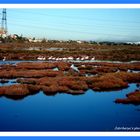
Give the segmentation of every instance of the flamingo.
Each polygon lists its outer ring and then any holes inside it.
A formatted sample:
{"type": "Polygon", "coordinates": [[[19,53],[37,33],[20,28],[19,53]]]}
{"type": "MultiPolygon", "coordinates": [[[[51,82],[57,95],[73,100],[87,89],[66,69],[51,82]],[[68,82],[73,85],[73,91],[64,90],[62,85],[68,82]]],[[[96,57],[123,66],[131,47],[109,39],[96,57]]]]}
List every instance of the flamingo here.
{"type": "Polygon", "coordinates": [[[89,56],[85,56],[85,59],[88,60],[89,58],[89,56]]]}
{"type": "Polygon", "coordinates": [[[68,59],[65,57],[62,59],[65,61],[68,59]]]}
{"type": "Polygon", "coordinates": [[[56,61],[59,61],[59,58],[56,58],[56,61]]]}
{"type": "Polygon", "coordinates": [[[81,60],[82,61],[86,58],[82,57],[81,60]]]}
{"type": "Polygon", "coordinates": [[[46,58],[42,56],[40,56],[36,59],[41,60],[45,60],[46,58]]]}
{"type": "Polygon", "coordinates": [[[57,59],[55,57],[51,57],[53,58],[51,59],[55,61],[57,59]]]}
{"type": "Polygon", "coordinates": [[[52,56],[51,56],[47,59],[50,60],[52,59],[52,56]]]}
{"type": "Polygon", "coordinates": [[[91,60],[95,60],[95,57],[94,57],[92,58],[91,59],[91,60]]]}
{"type": "Polygon", "coordinates": [[[62,58],[59,58],[59,61],[62,61],[62,58]]]}
{"type": "Polygon", "coordinates": [[[73,57],[71,55],[69,58],[68,56],[68,60],[73,60],[73,57]]]}
{"type": "Polygon", "coordinates": [[[78,61],[81,59],[79,57],[75,59],[78,61]]]}

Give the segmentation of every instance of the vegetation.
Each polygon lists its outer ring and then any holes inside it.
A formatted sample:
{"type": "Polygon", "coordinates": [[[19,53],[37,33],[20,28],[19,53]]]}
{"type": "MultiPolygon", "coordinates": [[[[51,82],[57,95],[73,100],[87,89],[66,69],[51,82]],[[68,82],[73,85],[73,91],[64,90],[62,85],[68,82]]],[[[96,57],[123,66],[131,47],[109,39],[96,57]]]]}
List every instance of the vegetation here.
{"type": "Polygon", "coordinates": [[[129,104],[139,105],[140,103],[140,90],[136,90],[136,91],[130,93],[125,96],[128,98],[122,99],[116,99],[115,101],[116,103],[129,104]]]}
{"type": "MultiPolygon", "coordinates": [[[[1,82],[4,82],[10,79],[16,78],[18,83],[14,85],[10,86],[4,86],[0,87],[0,92],[1,96],[5,96],[11,98],[24,98],[24,97],[29,95],[34,94],[41,90],[47,95],[54,95],[57,93],[64,93],[76,95],[79,94],[83,94],[88,88],[92,89],[96,91],[102,91],[115,90],[122,89],[128,87],[128,83],[139,83],[140,81],[140,73],[135,73],[132,71],[128,72],[128,69],[135,70],[140,70],[139,63],[122,64],[102,63],[92,62],[94,63],[73,63],[78,67],[79,71],[79,72],[74,71],[71,67],[71,63],[65,62],[52,62],[54,63],[46,62],[23,62],[16,65],[9,64],[11,65],[1,65],[0,68],[0,74],[1,82]],[[84,75],[87,73],[87,72],[91,74],[95,73],[98,75],[92,75],[88,77],[84,75]],[[58,70],[59,71],[54,71],[54,70],[57,66],[58,70]],[[119,72],[116,70],[121,69],[119,72]]],[[[139,86],[139,84],[136,85],[139,86]]]]}
{"type": "Polygon", "coordinates": [[[66,57],[73,56],[74,58],[81,57],[84,55],[88,55],[90,59],[94,56],[97,60],[106,60],[123,61],[140,60],[140,47],[139,45],[135,45],[120,43],[96,43],[86,42],[78,43],[75,41],[67,41],[63,42],[57,41],[47,41],[43,40],[40,42],[30,42],[25,38],[21,36],[17,36],[17,38],[7,42],[8,43],[1,43],[0,46],[0,59],[4,59],[3,58],[5,55],[8,60],[36,60],[39,55],[42,55],[47,58],[50,56],[59,57],[66,57]]]}
{"type": "MultiPolygon", "coordinates": [[[[16,65],[9,64],[0,66],[0,73],[1,83],[7,82],[7,79],[11,79],[16,78],[19,84],[14,85],[10,86],[6,86],[0,87],[0,92],[1,96],[6,96],[12,98],[17,97],[21,98],[31,94],[36,93],[41,90],[47,95],[54,95],[57,93],[61,92],[75,95],[79,94],[83,94],[86,90],[90,88],[96,91],[101,91],[116,90],[128,87],[128,83],[140,83],[140,73],[135,73],[132,71],[140,71],[140,62],[130,63],[121,63],[93,62],[87,63],[83,62],[79,63],[73,62],[55,61],[53,62],[38,62],[26,63],[28,62],[19,63],[16,65]],[[79,72],[74,71],[70,66],[73,64],[78,68],[79,72]],[[59,70],[54,71],[55,67],[59,70]]],[[[22,36],[14,35],[13,37],[9,36],[5,38],[0,38],[0,58],[2,61],[4,57],[8,60],[37,60],[38,56],[42,56],[46,58],[47,61],[50,56],[57,58],[61,57],[62,58],[71,57],[75,60],[84,56],[88,56],[88,60],[91,60],[94,56],[96,60],[106,60],[125,61],[140,60],[140,47],[139,45],[123,43],[106,42],[102,42],[88,41],[90,42],[83,41],[79,42],[71,40],[67,41],[49,40],[44,39],[37,43],[35,37],[32,41],[22,36]]]]}

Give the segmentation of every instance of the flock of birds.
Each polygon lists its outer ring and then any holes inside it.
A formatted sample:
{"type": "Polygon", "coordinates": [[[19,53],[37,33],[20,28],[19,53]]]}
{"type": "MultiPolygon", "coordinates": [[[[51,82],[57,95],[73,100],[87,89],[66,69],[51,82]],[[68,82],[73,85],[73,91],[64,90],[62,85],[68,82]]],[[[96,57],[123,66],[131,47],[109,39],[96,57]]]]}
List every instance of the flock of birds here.
{"type": "MultiPolygon", "coordinates": [[[[91,61],[95,60],[95,57],[89,58],[89,56],[87,56],[79,57],[75,58],[71,56],[67,57],[55,57],[51,56],[47,58],[47,60],[52,61],[80,61],[91,60],[91,61]]],[[[46,57],[42,56],[40,56],[36,58],[38,59],[36,60],[46,60],[46,57]]]]}
{"type": "MultiPolygon", "coordinates": [[[[52,56],[48,58],[48,60],[53,61],[70,61],[75,60],[80,61],[89,60],[89,59],[89,56],[84,56],[80,58],[80,57],[75,58],[71,56],[69,57],[65,57],[59,58],[61,57],[57,58],[56,58],[52,56]]],[[[69,67],[74,70],[74,71],[79,73],[79,71],[77,67],[73,64],[69,67]]],[[[46,57],[42,56],[40,56],[36,58],[38,59],[36,60],[42,60],[40,61],[45,60],[46,60],[46,57]]],[[[3,61],[6,61],[6,57],[3,57],[3,61]]],[[[90,59],[91,60],[95,60],[95,57],[94,57],[90,59]]]]}
{"type": "MultiPolygon", "coordinates": [[[[71,56],[69,57],[55,57],[51,56],[47,58],[49,59],[47,60],[52,61],[80,61],[91,60],[91,61],[95,60],[95,57],[89,58],[89,56],[87,56],[79,57],[75,58],[71,56]]],[[[80,72],[77,67],[73,64],[69,67],[72,69],[72,70],[79,73],[80,72]]],[[[46,57],[42,56],[40,56],[36,59],[39,60],[46,60],[46,57]]]]}
{"type": "MultiPolygon", "coordinates": [[[[52,61],[75,61],[73,60],[78,61],[91,60],[95,60],[95,57],[92,57],[90,60],[89,56],[77,57],[78,58],[71,57],[73,56],[67,57],[55,57],[51,56],[47,58],[47,60],[52,61]]],[[[37,57],[37,60],[42,60],[40,61],[46,60],[46,57],[42,56],[37,57]]],[[[1,60],[6,61],[6,57],[5,57],[1,60]]]]}

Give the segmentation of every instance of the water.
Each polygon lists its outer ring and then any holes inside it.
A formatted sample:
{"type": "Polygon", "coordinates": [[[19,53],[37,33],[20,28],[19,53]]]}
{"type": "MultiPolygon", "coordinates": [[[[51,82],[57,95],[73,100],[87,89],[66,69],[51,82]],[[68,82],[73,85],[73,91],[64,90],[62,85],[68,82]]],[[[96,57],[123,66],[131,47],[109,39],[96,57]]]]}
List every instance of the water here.
{"type": "MultiPolygon", "coordinates": [[[[7,60],[5,61],[0,61],[0,65],[10,64],[15,65],[18,63],[23,62],[41,62],[41,61],[35,60],[37,61],[29,60],[31,61],[27,60],[13,60],[9,61],[11,60],[7,60]]],[[[43,62],[45,61],[42,61],[42,63],[43,62]]]]}
{"type": "Polygon", "coordinates": [[[128,69],[127,72],[138,73],[140,73],[140,70],[132,70],[128,69]]]}
{"type": "MultiPolygon", "coordinates": [[[[0,87],[3,86],[7,86],[15,84],[18,84],[16,80],[18,79],[3,79],[7,81],[8,82],[2,83],[0,82],[0,87]]],[[[0,79],[1,82],[2,79],[0,79]]]]}
{"type": "Polygon", "coordinates": [[[63,49],[63,48],[51,47],[52,48],[47,48],[44,50],[53,51],[62,51],[63,49]]]}
{"type": "Polygon", "coordinates": [[[59,71],[59,69],[60,68],[57,67],[53,68],[53,71],[59,71]]]}
{"type": "Polygon", "coordinates": [[[114,131],[114,127],[140,127],[140,122],[139,118],[140,114],[140,106],[128,105],[119,104],[115,104],[114,101],[117,98],[124,98],[126,94],[135,90],[136,88],[136,84],[130,84],[129,88],[118,91],[102,92],[95,92],[90,89],[84,93],[86,94],[75,96],[67,94],[57,94],[54,96],[47,96],[42,92],[35,95],[29,96],[21,100],[14,100],[3,97],[0,98],[0,131],[114,131]]]}
{"type": "MultiPolygon", "coordinates": [[[[46,61],[42,60],[8,60],[4,61],[0,60],[0,65],[9,64],[11,64],[16,65],[17,63],[24,62],[58,62],[56,61],[52,61],[44,60],[46,61]]],[[[133,63],[140,62],[140,61],[134,61],[126,62],[118,61],[114,61],[100,60],[87,60],[81,61],[73,60],[69,60],[67,61],[63,61],[66,62],[78,62],[76,63],[80,62],[78,63],[85,62],[83,63],[96,62],[101,62],[116,63],[120,63],[129,64],[133,63]]]]}

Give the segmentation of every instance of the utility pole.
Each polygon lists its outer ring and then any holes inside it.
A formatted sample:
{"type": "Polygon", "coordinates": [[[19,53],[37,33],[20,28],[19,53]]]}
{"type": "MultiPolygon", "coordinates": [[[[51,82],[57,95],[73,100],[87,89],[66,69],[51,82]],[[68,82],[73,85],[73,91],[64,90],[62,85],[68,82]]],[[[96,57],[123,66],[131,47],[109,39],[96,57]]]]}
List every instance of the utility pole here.
{"type": "Polygon", "coordinates": [[[7,35],[8,30],[7,29],[7,15],[6,8],[3,8],[2,13],[2,18],[1,29],[4,35],[5,33],[7,35]]]}

